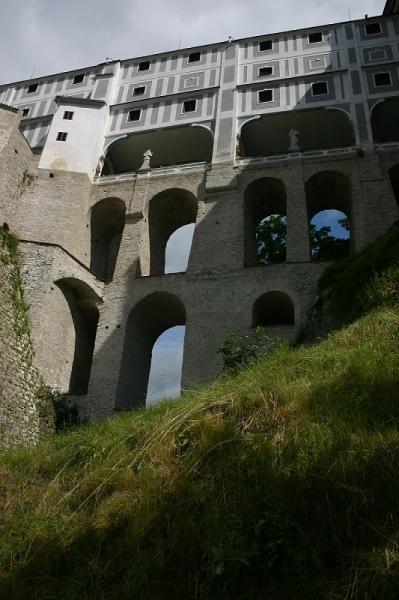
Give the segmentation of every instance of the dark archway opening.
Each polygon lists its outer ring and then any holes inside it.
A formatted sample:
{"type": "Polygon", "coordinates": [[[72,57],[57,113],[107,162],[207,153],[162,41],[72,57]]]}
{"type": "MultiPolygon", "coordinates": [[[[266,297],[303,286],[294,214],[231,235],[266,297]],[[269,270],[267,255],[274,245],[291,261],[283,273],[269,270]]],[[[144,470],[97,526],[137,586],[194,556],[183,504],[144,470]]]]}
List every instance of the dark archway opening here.
{"type": "Polygon", "coordinates": [[[247,188],[244,195],[244,266],[252,266],[286,261],[286,245],[287,211],[286,188],[281,180],[274,178],[261,178],[251,183],[247,188]]]}
{"type": "Polygon", "coordinates": [[[74,352],[68,393],[76,395],[83,395],[87,393],[89,382],[99,316],[99,312],[96,305],[98,298],[94,292],[87,285],[80,281],[72,278],[65,278],[56,282],[56,284],[62,292],[68,304],[71,314],[75,332],[75,337],[74,352]]]}
{"type": "Polygon", "coordinates": [[[335,260],[349,256],[352,242],[351,227],[351,183],[348,177],[341,173],[333,171],[325,171],[316,174],[309,179],[305,186],[307,203],[311,256],[312,260],[335,260]]]}
{"type": "Polygon", "coordinates": [[[112,281],[125,223],[125,216],[126,208],[124,202],[117,198],[106,198],[94,205],[91,212],[91,256],[90,267],[92,272],[99,277],[107,281],[112,281]]]}
{"type": "Polygon", "coordinates": [[[399,165],[396,165],[390,169],[389,174],[390,180],[394,194],[397,203],[399,208],[399,165]]]}
{"type": "Polygon", "coordinates": [[[378,143],[399,142],[399,121],[398,117],[399,113],[399,97],[387,99],[383,102],[378,104],[373,110],[371,116],[371,123],[374,142],[378,143]]]}
{"type": "Polygon", "coordinates": [[[166,246],[169,239],[174,232],[182,227],[191,223],[195,223],[197,214],[198,205],[197,200],[191,192],[181,189],[169,189],[158,194],[151,199],[149,207],[149,217],[150,257],[150,275],[162,275],[165,271],[165,256],[166,246]]]}
{"type": "Polygon", "coordinates": [[[105,159],[102,175],[106,175],[137,171],[143,163],[143,153],[150,148],[153,154],[151,161],[151,168],[165,167],[200,162],[211,162],[213,147],[213,135],[208,129],[184,125],[179,127],[168,127],[151,131],[133,133],[122,139],[116,141],[109,147],[105,159]]]}
{"type": "Polygon", "coordinates": [[[255,301],[253,309],[252,327],[262,326],[265,327],[274,326],[289,325],[291,326],[295,324],[295,307],[290,297],[285,293],[278,291],[272,291],[264,294],[255,301]]]}
{"type": "Polygon", "coordinates": [[[276,154],[287,154],[290,150],[290,134],[292,130],[297,132],[298,147],[297,151],[302,152],[316,150],[351,147],[355,146],[355,139],[353,125],[348,115],[341,111],[335,110],[318,109],[314,110],[291,111],[262,116],[243,125],[240,138],[240,158],[263,156],[268,156],[276,154]]]}
{"type": "Polygon", "coordinates": [[[167,330],[178,325],[182,326],[186,325],[186,311],[183,303],[176,295],[165,292],[154,292],[142,300],[131,310],[126,327],[116,400],[116,410],[127,410],[139,407],[145,406],[153,346],[161,334],[167,330]]]}

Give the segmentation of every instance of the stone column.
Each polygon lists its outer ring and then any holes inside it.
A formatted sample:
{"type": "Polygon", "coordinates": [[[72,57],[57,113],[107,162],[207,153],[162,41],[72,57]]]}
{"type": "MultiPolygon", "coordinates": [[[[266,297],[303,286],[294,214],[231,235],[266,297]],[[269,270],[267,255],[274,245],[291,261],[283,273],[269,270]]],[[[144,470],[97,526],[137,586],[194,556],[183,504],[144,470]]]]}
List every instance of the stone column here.
{"type": "Polygon", "coordinates": [[[302,163],[298,163],[287,166],[288,176],[285,182],[287,193],[287,262],[305,262],[310,261],[310,247],[308,217],[306,202],[305,183],[304,185],[302,163]]]}

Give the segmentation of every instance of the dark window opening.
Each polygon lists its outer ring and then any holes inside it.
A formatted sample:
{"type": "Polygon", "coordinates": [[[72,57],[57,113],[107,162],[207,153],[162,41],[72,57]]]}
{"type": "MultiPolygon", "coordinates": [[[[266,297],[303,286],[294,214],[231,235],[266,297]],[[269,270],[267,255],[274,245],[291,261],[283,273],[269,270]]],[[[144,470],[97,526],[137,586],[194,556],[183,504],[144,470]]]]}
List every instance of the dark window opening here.
{"type": "Polygon", "coordinates": [[[129,111],[128,116],[128,122],[139,121],[141,116],[141,111],[140,109],[137,109],[129,111]]]}
{"type": "Polygon", "coordinates": [[[194,112],[196,111],[196,100],[188,100],[183,102],[183,113],[194,112]]]}
{"type": "Polygon", "coordinates": [[[30,108],[25,108],[24,110],[23,108],[22,115],[23,117],[27,117],[28,116],[30,112],[30,108]]]}
{"type": "Polygon", "coordinates": [[[314,96],[323,95],[327,95],[328,93],[328,83],[324,81],[320,82],[312,83],[312,95],[314,96]]]}
{"type": "Polygon", "coordinates": [[[59,132],[58,131],[56,140],[58,141],[65,142],[67,138],[68,135],[67,132],[59,132]]]}
{"type": "Polygon", "coordinates": [[[74,115],[74,112],[70,111],[64,111],[63,119],[66,120],[72,120],[74,115]]]}
{"type": "Polygon", "coordinates": [[[381,24],[378,22],[373,22],[375,23],[370,23],[365,25],[366,36],[367,35],[373,35],[380,34],[381,32],[381,24]]]}
{"type": "Polygon", "coordinates": [[[150,61],[143,61],[139,63],[138,67],[138,71],[144,71],[149,70],[150,66],[150,61]]]}
{"type": "Polygon", "coordinates": [[[96,275],[107,281],[111,281],[113,277],[125,223],[125,205],[119,198],[108,198],[100,201],[92,208],[91,219],[91,254],[90,269],[96,275]]]}
{"type": "Polygon", "coordinates": [[[85,74],[78,74],[74,76],[73,81],[73,85],[79,84],[83,82],[85,77],[85,74]]]}
{"type": "Polygon", "coordinates": [[[140,86],[136,88],[134,88],[133,94],[134,96],[143,95],[145,92],[145,86],[140,86]]]}
{"type": "Polygon", "coordinates": [[[273,67],[260,67],[258,72],[258,76],[261,77],[265,76],[269,76],[273,75],[273,67]]]}
{"type": "Polygon", "coordinates": [[[374,74],[374,78],[375,86],[377,87],[386,86],[390,86],[392,85],[391,76],[389,72],[384,72],[382,73],[376,73],[374,74]]]}
{"type": "Polygon", "coordinates": [[[192,52],[194,53],[190,53],[188,57],[188,62],[191,63],[200,61],[201,57],[201,52],[192,52]]]}
{"type": "Polygon", "coordinates": [[[253,307],[252,327],[263,326],[272,326],[287,325],[291,326],[295,324],[295,310],[294,305],[290,297],[285,293],[277,291],[274,291],[266,293],[256,300],[253,307]]]}
{"type": "Polygon", "coordinates": [[[308,34],[308,43],[310,44],[319,43],[323,42],[323,36],[322,32],[316,32],[308,34]]]}
{"type": "Polygon", "coordinates": [[[395,198],[398,206],[399,208],[399,165],[396,165],[390,169],[389,174],[390,179],[395,198]]]}
{"type": "Polygon", "coordinates": [[[271,40],[264,40],[259,42],[259,50],[260,52],[269,51],[273,49],[273,41],[271,40]]]}
{"type": "Polygon", "coordinates": [[[272,102],[273,100],[273,90],[269,89],[270,90],[262,90],[258,92],[258,101],[259,103],[263,103],[272,102]]]}
{"type": "Polygon", "coordinates": [[[28,86],[27,93],[30,94],[36,92],[38,88],[38,84],[32,84],[28,86]]]}

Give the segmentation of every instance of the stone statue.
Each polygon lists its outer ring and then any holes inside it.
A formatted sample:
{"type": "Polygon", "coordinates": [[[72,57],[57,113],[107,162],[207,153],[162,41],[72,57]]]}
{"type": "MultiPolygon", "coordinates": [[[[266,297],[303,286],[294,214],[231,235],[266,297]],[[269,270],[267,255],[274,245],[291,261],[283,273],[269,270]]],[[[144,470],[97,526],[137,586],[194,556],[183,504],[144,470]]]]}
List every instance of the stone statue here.
{"type": "Polygon", "coordinates": [[[139,169],[139,171],[147,171],[151,170],[150,162],[151,158],[153,155],[152,151],[149,149],[144,152],[143,157],[144,159],[142,164],[139,169]]]}
{"type": "Polygon", "coordinates": [[[289,133],[289,141],[290,139],[289,151],[298,151],[300,150],[299,143],[298,139],[299,131],[295,130],[296,129],[291,129],[289,133]]]}

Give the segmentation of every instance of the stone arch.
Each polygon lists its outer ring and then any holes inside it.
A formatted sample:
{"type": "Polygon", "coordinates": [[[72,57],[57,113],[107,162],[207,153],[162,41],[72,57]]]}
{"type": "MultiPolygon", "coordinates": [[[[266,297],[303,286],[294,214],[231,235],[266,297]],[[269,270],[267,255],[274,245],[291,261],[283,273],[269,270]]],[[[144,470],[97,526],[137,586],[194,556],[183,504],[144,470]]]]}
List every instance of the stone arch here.
{"type": "Polygon", "coordinates": [[[290,296],[286,293],[279,291],[270,291],[265,293],[256,300],[253,306],[252,317],[252,327],[262,326],[264,327],[277,326],[295,326],[295,306],[290,296]]]}
{"type": "Polygon", "coordinates": [[[251,182],[246,189],[244,195],[244,262],[245,266],[253,266],[259,263],[258,256],[259,252],[259,239],[257,239],[257,234],[259,226],[264,220],[273,215],[279,215],[286,218],[287,214],[287,195],[284,183],[279,178],[264,177],[251,182]]]}
{"type": "Polygon", "coordinates": [[[199,162],[211,162],[213,147],[213,134],[209,128],[189,125],[175,126],[143,132],[130,133],[122,139],[118,139],[108,147],[105,154],[102,175],[106,175],[137,171],[143,163],[143,154],[147,149],[151,149],[153,153],[151,160],[151,168],[164,167],[199,162]]]}
{"type": "Polygon", "coordinates": [[[72,326],[65,327],[65,336],[63,340],[66,359],[66,363],[70,366],[68,393],[76,395],[83,395],[87,393],[92,363],[99,313],[97,304],[100,300],[96,293],[86,283],[74,278],[63,278],[54,282],[61,291],[68,305],[72,326]]]}
{"type": "Polygon", "coordinates": [[[394,166],[389,170],[389,176],[392,187],[394,194],[398,206],[399,208],[399,164],[398,164],[394,166]]]}
{"type": "Polygon", "coordinates": [[[371,124],[374,142],[380,143],[395,142],[399,142],[399,121],[398,117],[399,111],[399,97],[394,97],[378,103],[374,106],[371,112],[371,124]]]}
{"type": "Polygon", "coordinates": [[[150,200],[148,214],[150,253],[150,275],[160,275],[164,273],[165,267],[165,252],[167,243],[171,235],[178,229],[191,223],[195,223],[198,209],[198,202],[193,193],[181,188],[174,188],[161,191],[150,200]]]}
{"type": "Polygon", "coordinates": [[[311,109],[276,113],[262,116],[258,119],[249,121],[242,126],[240,133],[240,151],[241,157],[269,156],[275,154],[288,154],[290,146],[290,130],[298,131],[299,152],[332,148],[351,147],[355,146],[355,135],[352,121],[350,117],[344,110],[324,109],[311,109]]]}
{"type": "Polygon", "coordinates": [[[91,210],[91,256],[90,267],[92,272],[99,277],[107,281],[112,280],[125,223],[125,217],[126,207],[124,202],[118,198],[105,198],[95,204],[91,210]]]}
{"type": "MultiPolygon", "coordinates": [[[[331,251],[331,259],[336,258],[340,258],[349,252],[350,248],[353,244],[352,225],[352,185],[348,176],[338,171],[322,171],[315,174],[309,178],[305,185],[306,198],[309,228],[310,235],[310,223],[315,216],[323,211],[338,211],[345,214],[349,222],[349,241],[341,246],[337,242],[336,247],[336,256],[334,256],[334,247],[331,251]]],[[[314,249],[311,247],[311,256],[315,258],[314,249]]]]}
{"type": "Polygon", "coordinates": [[[144,298],[135,305],[129,315],[126,326],[116,399],[116,410],[127,410],[145,405],[151,359],[152,348],[155,342],[163,332],[172,327],[186,324],[186,311],[183,303],[178,296],[167,292],[154,292],[144,298]]]}

